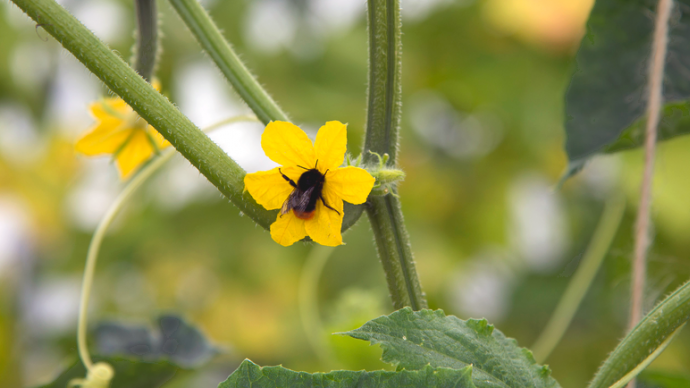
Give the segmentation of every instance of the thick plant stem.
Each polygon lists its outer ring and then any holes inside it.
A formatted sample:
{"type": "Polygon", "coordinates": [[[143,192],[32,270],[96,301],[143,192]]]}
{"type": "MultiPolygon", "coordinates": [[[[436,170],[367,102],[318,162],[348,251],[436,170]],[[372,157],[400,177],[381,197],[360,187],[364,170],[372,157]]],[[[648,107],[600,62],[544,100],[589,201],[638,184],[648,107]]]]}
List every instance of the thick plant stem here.
{"type": "Polygon", "coordinates": [[[276,217],[276,211],[268,211],[254,201],[249,194],[243,193],[245,171],[164,97],[159,93],[67,11],[53,0],[14,0],[16,4],[59,42],[112,90],[121,97],[143,118],[157,129],[176,149],[245,214],[267,230],[276,217]]]}
{"type": "Polygon", "coordinates": [[[136,34],[136,41],[134,51],[133,65],[138,74],[150,83],[155,70],[159,48],[158,17],[156,4],[156,0],[135,0],[135,6],[137,27],[136,34]]]}
{"type": "Polygon", "coordinates": [[[631,302],[629,328],[634,327],[642,316],[643,304],[643,297],[646,273],[646,257],[650,242],[649,228],[650,220],[650,211],[652,199],[652,190],[657,129],[662,101],[662,91],[664,68],[668,38],[668,23],[672,6],[672,0],[659,0],[657,12],[652,50],[652,56],[649,71],[649,97],[648,101],[645,146],[645,163],[641,191],[640,202],[636,224],[634,258],[632,273],[631,302]]]}
{"type": "Polygon", "coordinates": [[[402,50],[401,37],[400,6],[398,0],[368,0],[369,65],[369,78],[366,131],[364,145],[364,163],[376,161],[372,151],[381,155],[388,153],[390,157],[388,164],[394,166],[397,158],[398,136],[401,114],[401,60],[402,50]]]}
{"type": "Polygon", "coordinates": [[[394,195],[381,196],[372,197],[367,212],[374,235],[378,251],[384,270],[394,308],[398,309],[409,306],[414,310],[419,310],[428,306],[418,278],[407,232],[404,226],[404,221],[398,198],[394,195]]]}
{"type": "Polygon", "coordinates": [[[606,255],[615,236],[625,211],[625,198],[620,194],[615,194],[607,202],[600,220],[595,230],[590,243],[578,268],[545,328],[532,347],[533,354],[538,363],[544,363],[552,351],[560,341],[571,322],[581,302],[588,290],[606,255]]]}
{"type": "Polygon", "coordinates": [[[273,120],[289,121],[286,114],[282,111],[244,65],[230,45],[223,37],[221,33],[208,14],[197,0],[169,0],[172,6],[196,38],[198,42],[204,50],[208,54],[240,96],[254,112],[259,119],[265,124],[273,120]]]}
{"type": "MultiPolygon", "coordinates": [[[[399,0],[368,0],[369,60],[369,77],[367,119],[364,147],[364,163],[372,163],[378,161],[374,153],[381,155],[389,154],[388,166],[395,166],[397,157],[398,139],[401,111],[401,56],[402,52],[401,37],[400,7],[399,0]]],[[[427,304],[418,277],[397,193],[393,193],[385,196],[372,196],[367,203],[367,212],[374,234],[378,252],[384,270],[393,304],[396,309],[409,306],[416,310],[426,308],[427,304]]]]}

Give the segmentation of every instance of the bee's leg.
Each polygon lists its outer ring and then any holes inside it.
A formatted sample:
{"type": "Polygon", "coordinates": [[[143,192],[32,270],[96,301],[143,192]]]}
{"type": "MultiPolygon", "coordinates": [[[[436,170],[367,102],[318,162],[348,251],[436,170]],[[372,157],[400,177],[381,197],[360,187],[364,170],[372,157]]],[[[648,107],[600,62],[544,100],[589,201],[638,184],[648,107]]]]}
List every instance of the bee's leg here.
{"type": "Polygon", "coordinates": [[[282,177],[288,182],[289,182],[292,187],[297,188],[297,187],[296,183],[287,176],[284,174],[282,172],[279,167],[279,171],[282,177]]]}
{"type": "Polygon", "coordinates": [[[340,212],[337,210],[328,205],[323,197],[324,196],[320,196],[320,198],[325,207],[334,211],[339,215],[340,215],[340,212]]]}

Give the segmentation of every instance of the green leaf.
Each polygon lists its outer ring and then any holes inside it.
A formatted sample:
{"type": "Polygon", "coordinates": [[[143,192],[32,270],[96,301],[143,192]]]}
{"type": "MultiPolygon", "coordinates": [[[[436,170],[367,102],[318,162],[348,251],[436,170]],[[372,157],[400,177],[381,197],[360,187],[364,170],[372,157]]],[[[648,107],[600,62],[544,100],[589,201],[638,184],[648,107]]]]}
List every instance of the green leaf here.
{"type": "Polygon", "coordinates": [[[398,370],[402,368],[417,370],[428,364],[435,368],[443,367],[457,369],[473,366],[473,382],[478,387],[533,387],[559,387],[558,383],[550,376],[550,368],[537,365],[530,351],[519,347],[514,339],[507,338],[485,320],[476,320],[472,319],[465,321],[453,316],[446,316],[442,310],[423,310],[415,312],[408,308],[404,308],[387,316],[383,316],[368,322],[360,328],[343,334],[369,341],[373,344],[380,344],[383,349],[382,361],[397,365],[398,370]]]}
{"type": "Polygon", "coordinates": [[[107,322],[99,324],[95,331],[98,353],[104,355],[135,356],[144,360],[151,361],[162,359],[166,359],[183,368],[195,368],[205,363],[218,353],[218,349],[209,342],[200,330],[174,315],[162,315],[158,320],[158,330],[152,330],[145,326],[126,325],[121,323],[107,322]]]}
{"type": "Polygon", "coordinates": [[[245,360],[236,371],[231,374],[228,379],[220,384],[218,388],[238,388],[242,387],[261,388],[311,387],[334,388],[366,388],[370,387],[383,388],[411,387],[436,388],[449,388],[453,387],[462,388],[475,388],[471,377],[473,368],[469,366],[459,370],[443,368],[435,369],[429,366],[417,371],[402,370],[397,372],[383,371],[335,371],[327,373],[309,373],[292,371],[281,366],[265,367],[260,367],[249,360],[245,360]]]}
{"type": "Polygon", "coordinates": [[[690,387],[690,375],[663,371],[650,371],[639,374],[637,382],[639,388],[685,388],[690,387]]]}
{"type": "Polygon", "coordinates": [[[687,282],[657,305],[653,310],[644,317],[633,330],[624,337],[600,368],[590,383],[588,388],[608,388],[643,362],[661,346],[683,325],[690,319],[690,282],[687,282]]]}
{"type": "MultiPolygon", "coordinates": [[[[104,361],[111,365],[115,371],[114,377],[110,384],[110,388],[155,388],[160,387],[172,378],[179,369],[167,361],[151,362],[135,361],[118,357],[105,358],[101,357],[94,357],[94,362],[104,361]]],[[[86,377],[86,371],[81,361],[78,360],[63,372],[52,382],[37,388],[65,388],[72,379],[78,379],[86,377]]]]}
{"type": "MultiPolygon", "coordinates": [[[[597,0],[587,23],[587,32],[576,55],[577,67],[566,95],[565,107],[566,149],[570,162],[569,170],[573,173],[577,172],[576,168],[596,153],[609,153],[641,146],[644,139],[644,116],[646,112],[648,69],[657,0],[597,0]]],[[[690,71],[686,65],[690,60],[690,47],[686,44],[690,36],[690,14],[680,10],[690,4],[690,0],[677,0],[671,19],[663,91],[666,103],[659,128],[659,141],[690,133],[690,71]]]]}

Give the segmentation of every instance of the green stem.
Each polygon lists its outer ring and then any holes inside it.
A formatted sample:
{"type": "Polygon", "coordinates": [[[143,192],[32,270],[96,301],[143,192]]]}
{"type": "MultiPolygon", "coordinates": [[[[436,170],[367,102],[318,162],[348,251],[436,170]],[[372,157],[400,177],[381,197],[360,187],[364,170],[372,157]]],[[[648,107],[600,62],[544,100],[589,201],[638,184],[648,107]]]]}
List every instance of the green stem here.
{"type": "Polygon", "coordinates": [[[377,248],[385,273],[391,298],[395,309],[399,309],[408,306],[415,310],[419,310],[428,306],[417,275],[407,232],[404,225],[403,217],[398,198],[390,194],[382,197],[376,195],[370,198],[367,212],[374,235],[377,248]]]}
{"type": "Polygon", "coordinates": [[[603,213],[580,265],[563,295],[546,327],[531,349],[537,362],[541,364],[545,361],[561,339],[591,284],[606,255],[615,236],[625,211],[625,200],[622,195],[617,194],[607,201],[603,213]]]}
{"type": "MultiPolygon", "coordinates": [[[[365,163],[378,163],[377,155],[389,154],[388,165],[392,167],[396,165],[401,108],[401,29],[399,0],[368,0],[369,53],[369,78],[367,120],[363,154],[365,163]]],[[[371,196],[368,202],[367,212],[374,235],[380,259],[382,263],[393,305],[397,309],[409,306],[416,310],[426,308],[427,304],[419,281],[401,208],[397,193],[393,189],[393,193],[385,196],[371,196]]]]}
{"type": "Polygon", "coordinates": [[[401,61],[402,51],[400,9],[399,0],[368,0],[369,65],[369,81],[366,130],[364,146],[364,163],[376,161],[371,151],[380,155],[389,154],[390,158],[387,164],[394,166],[396,162],[398,143],[398,133],[401,115],[401,61]]]}
{"type": "Polygon", "coordinates": [[[156,0],[136,0],[135,5],[137,26],[136,43],[134,50],[133,66],[139,75],[150,83],[156,66],[159,46],[158,37],[158,22],[156,0]]]}
{"type": "Polygon", "coordinates": [[[690,281],[680,287],[656,306],[650,313],[645,316],[619,344],[600,368],[587,388],[608,388],[644,362],[651,355],[671,336],[690,319],[690,281]]]}
{"type": "Polygon", "coordinates": [[[230,45],[223,37],[221,33],[208,14],[197,0],[170,0],[171,4],[196,38],[198,42],[216,64],[220,70],[242,98],[264,124],[274,120],[289,121],[287,116],[272,99],[241,61],[230,45]]]}
{"type": "Polygon", "coordinates": [[[12,0],[16,4],[69,51],[114,92],[120,96],[143,118],[157,129],[176,149],[245,214],[267,230],[276,217],[276,211],[268,211],[254,201],[249,194],[243,193],[245,171],[177,109],[170,101],[158,92],[66,10],[53,0],[12,0]]]}
{"type": "Polygon", "coordinates": [[[324,335],[326,332],[324,328],[318,312],[318,282],[320,278],[324,267],[335,248],[315,245],[305,261],[299,283],[298,294],[298,306],[301,320],[304,331],[310,345],[322,364],[332,368],[336,365],[336,360],[331,350],[324,341],[324,335]]]}

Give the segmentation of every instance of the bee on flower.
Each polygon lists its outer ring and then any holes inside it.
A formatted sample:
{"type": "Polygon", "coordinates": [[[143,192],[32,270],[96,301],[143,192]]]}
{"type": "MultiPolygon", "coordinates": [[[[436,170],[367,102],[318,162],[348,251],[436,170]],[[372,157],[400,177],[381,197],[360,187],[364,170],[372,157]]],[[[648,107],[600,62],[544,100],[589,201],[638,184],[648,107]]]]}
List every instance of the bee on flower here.
{"type": "Polygon", "coordinates": [[[343,200],[356,205],[365,202],[374,185],[375,178],[364,169],[352,166],[342,167],[347,144],[346,125],[336,121],[330,121],[320,128],[313,143],[300,128],[289,122],[273,121],[267,125],[262,136],[261,143],[263,150],[270,159],[282,166],[270,170],[247,174],[244,179],[245,188],[258,203],[269,210],[281,209],[276,220],[270,227],[271,236],[278,243],[284,246],[289,246],[307,236],[319,244],[330,246],[342,245],[343,200]]]}
{"type": "MultiPolygon", "coordinates": [[[[89,131],[78,140],[75,146],[76,151],[88,156],[112,154],[119,171],[121,179],[126,179],[139,167],[162,149],[171,144],[142,118],[121,98],[106,98],[90,104],[90,111],[96,122],[89,131]]],[[[154,82],[154,87],[159,90],[159,86],[154,82]]]]}

